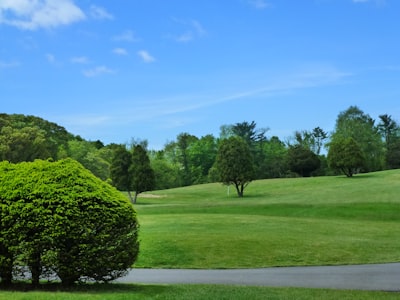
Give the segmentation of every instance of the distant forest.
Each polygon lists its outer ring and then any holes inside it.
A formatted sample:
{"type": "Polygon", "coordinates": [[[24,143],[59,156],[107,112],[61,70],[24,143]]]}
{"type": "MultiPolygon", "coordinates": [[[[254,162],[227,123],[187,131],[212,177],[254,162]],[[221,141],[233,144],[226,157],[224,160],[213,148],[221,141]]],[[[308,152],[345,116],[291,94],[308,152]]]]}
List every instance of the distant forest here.
{"type": "MultiPolygon", "coordinates": [[[[132,140],[131,144],[123,145],[128,151],[133,151],[135,146],[140,145],[146,150],[155,176],[155,189],[164,189],[218,181],[215,162],[221,141],[233,136],[241,137],[249,146],[254,164],[255,179],[279,178],[288,177],[337,175],[340,170],[335,167],[335,162],[340,161],[344,145],[350,141],[363,163],[357,165],[357,172],[369,172],[387,169],[400,168],[400,125],[388,114],[380,115],[378,120],[373,119],[356,106],[352,106],[339,114],[333,132],[327,132],[322,128],[318,127],[308,130],[295,130],[292,136],[283,141],[275,136],[267,137],[268,129],[258,128],[255,121],[224,125],[220,126],[220,136],[207,135],[198,137],[186,132],[180,133],[175,140],[167,143],[162,150],[150,150],[146,140],[132,140]],[[327,158],[331,155],[331,161],[327,158]]],[[[98,177],[112,184],[110,169],[120,144],[105,144],[101,141],[89,141],[67,131],[64,127],[35,116],[16,114],[0,114],[0,159],[16,163],[38,159],[46,159],[57,160],[69,157],[76,160],[98,177]]]]}

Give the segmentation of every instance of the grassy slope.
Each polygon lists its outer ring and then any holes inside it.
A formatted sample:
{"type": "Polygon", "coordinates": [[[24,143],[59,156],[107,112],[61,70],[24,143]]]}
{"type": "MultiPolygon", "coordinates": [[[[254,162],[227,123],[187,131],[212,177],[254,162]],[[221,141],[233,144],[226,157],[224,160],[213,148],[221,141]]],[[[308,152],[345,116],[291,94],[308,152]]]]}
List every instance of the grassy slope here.
{"type": "Polygon", "coordinates": [[[333,177],[264,180],[251,183],[245,191],[245,197],[238,200],[232,188],[228,197],[226,187],[219,184],[209,184],[154,192],[150,194],[161,196],[157,198],[140,197],[136,207],[141,225],[141,252],[136,267],[206,268],[233,268],[302,265],[325,265],[400,261],[400,170],[395,170],[359,175],[353,178],[333,177]]]}

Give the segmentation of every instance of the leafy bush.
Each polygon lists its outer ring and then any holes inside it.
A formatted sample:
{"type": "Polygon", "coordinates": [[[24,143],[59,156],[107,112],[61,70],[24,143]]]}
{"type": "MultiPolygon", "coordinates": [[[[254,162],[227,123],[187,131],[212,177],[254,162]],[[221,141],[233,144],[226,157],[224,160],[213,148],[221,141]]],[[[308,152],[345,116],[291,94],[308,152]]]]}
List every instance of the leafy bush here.
{"type": "Polygon", "coordinates": [[[135,261],[138,253],[138,225],[133,207],[123,195],[108,184],[100,180],[74,160],[67,159],[54,162],[38,160],[28,163],[13,164],[6,162],[0,163],[0,277],[3,283],[10,283],[12,279],[12,272],[23,266],[29,266],[33,284],[37,285],[41,276],[45,276],[48,271],[58,275],[64,285],[69,285],[79,280],[91,280],[106,282],[122,276],[135,261]]]}

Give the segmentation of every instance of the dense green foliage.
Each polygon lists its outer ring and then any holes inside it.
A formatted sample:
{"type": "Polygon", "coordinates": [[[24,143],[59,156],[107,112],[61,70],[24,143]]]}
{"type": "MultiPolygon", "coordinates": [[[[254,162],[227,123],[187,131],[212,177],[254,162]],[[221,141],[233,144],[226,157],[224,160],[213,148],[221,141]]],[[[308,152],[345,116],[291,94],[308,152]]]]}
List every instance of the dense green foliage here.
{"type": "MultiPolygon", "coordinates": [[[[340,168],[333,167],[335,164],[328,164],[326,155],[331,145],[336,145],[351,137],[360,148],[365,161],[362,167],[356,170],[361,173],[389,169],[400,168],[400,126],[389,114],[380,115],[378,123],[356,106],[352,106],[338,114],[334,131],[328,132],[319,127],[309,130],[295,130],[292,136],[285,137],[285,142],[276,136],[267,137],[268,128],[258,128],[255,121],[221,125],[219,137],[210,134],[200,137],[184,132],[177,135],[176,139],[169,142],[160,150],[147,150],[147,140],[142,141],[141,145],[146,151],[155,177],[153,188],[157,190],[219,181],[218,173],[215,164],[218,150],[224,140],[234,136],[242,138],[250,148],[255,172],[254,179],[279,178],[291,177],[296,173],[301,176],[321,176],[339,174],[340,168]],[[318,162],[313,154],[318,156],[318,162]]],[[[69,157],[78,161],[95,175],[103,180],[112,182],[121,189],[129,189],[120,187],[121,180],[112,174],[112,160],[120,146],[132,153],[136,142],[131,145],[104,144],[100,141],[88,141],[69,133],[62,127],[37,117],[29,116],[0,114],[0,159],[12,162],[28,161],[51,158],[55,160],[69,157]]]]}
{"type": "Polygon", "coordinates": [[[319,157],[313,152],[305,147],[301,145],[296,145],[289,148],[287,155],[288,159],[288,166],[290,170],[300,175],[300,176],[307,177],[311,176],[311,173],[319,168],[321,164],[319,157]]]}
{"type": "Polygon", "coordinates": [[[123,275],[136,259],[138,252],[138,226],[134,209],[124,196],[108,184],[97,178],[77,162],[71,159],[54,162],[38,160],[16,164],[5,162],[0,163],[0,277],[3,283],[10,283],[14,273],[28,266],[33,285],[39,285],[39,279],[50,272],[58,275],[64,285],[69,285],[79,280],[108,281],[123,275]]]}
{"type": "Polygon", "coordinates": [[[34,116],[28,116],[16,114],[11,115],[5,114],[0,114],[0,159],[9,161],[15,163],[25,161],[32,161],[39,158],[48,159],[46,158],[58,159],[58,152],[60,147],[66,147],[69,140],[73,139],[73,136],[62,127],[56,124],[34,116]]]}

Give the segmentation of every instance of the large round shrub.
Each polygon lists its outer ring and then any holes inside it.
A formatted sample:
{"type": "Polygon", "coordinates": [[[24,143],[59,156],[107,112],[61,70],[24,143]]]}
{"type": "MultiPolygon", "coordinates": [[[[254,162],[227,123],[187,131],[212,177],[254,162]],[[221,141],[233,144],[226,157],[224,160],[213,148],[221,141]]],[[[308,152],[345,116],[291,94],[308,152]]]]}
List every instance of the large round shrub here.
{"type": "Polygon", "coordinates": [[[29,163],[11,164],[7,162],[0,163],[0,232],[0,264],[0,276],[3,282],[9,282],[10,267],[29,266],[33,284],[39,284],[39,278],[49,272],[55,272],[60,278],[63,284],[68,285],[80,280],[110,281],[125,274],[135,261],[138,254],[138,225],[135,212],[128,199],[110,185],[100,180],[74,160],[68,159],[55,162],[38,160],[29,163]]]}

